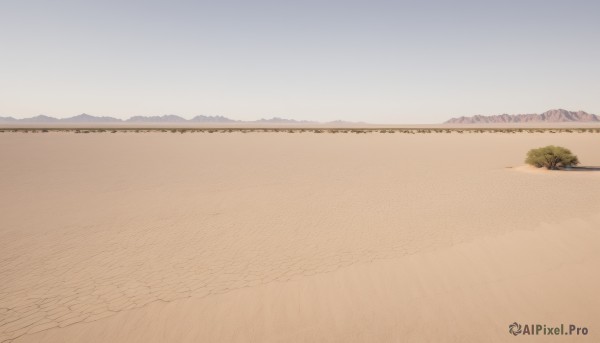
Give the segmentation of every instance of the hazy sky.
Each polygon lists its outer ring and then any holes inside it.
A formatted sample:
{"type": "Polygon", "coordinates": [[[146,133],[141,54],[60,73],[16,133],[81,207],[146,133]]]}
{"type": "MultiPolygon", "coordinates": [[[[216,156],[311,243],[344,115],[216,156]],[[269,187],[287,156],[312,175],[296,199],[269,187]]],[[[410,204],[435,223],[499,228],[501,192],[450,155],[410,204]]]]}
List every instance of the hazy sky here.
{"type": "Polygon", "coordinates": [[[600,1],[508,1],[350,1],[303,0],[289,1],[126,1],[0,0],[0,116],[26,117],[41,114],[65,117],[83,113],[125,118],[134,115],[178,114],[188,118],[198,114],[227,116],[234,119],[249,120],[273,116],[324,121],[339,119],[380,123],[434,123],[459,115],[514,113],[538,113],[554,107],[600,113],[600,1]]]}

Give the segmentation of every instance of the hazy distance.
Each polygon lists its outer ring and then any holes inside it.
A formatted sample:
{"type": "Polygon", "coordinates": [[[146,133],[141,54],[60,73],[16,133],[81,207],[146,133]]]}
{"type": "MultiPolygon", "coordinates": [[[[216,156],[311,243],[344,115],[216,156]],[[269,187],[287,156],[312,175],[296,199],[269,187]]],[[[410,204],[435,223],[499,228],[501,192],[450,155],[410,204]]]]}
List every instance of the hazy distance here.
{"type": "Polygon", "coordinates": [[[231,1],[209,2],[185,1],[34,1],[5,1],[0,4],[0,93],[0,115],[24,118],[42,114],[59,118],[69,117],[82,113],[120,118],[142,115],[174,114],[189,118],[199,115],[223,116],[237,120],[252,120],[275,117],[324,122],[338,120],[384,123],[440,123],[452,117],[509,113],[539,113],[555,107],[600,114],[600,66],[599,23],[600,3],[595,1],[453,1],[378,1],[231,1]]]}

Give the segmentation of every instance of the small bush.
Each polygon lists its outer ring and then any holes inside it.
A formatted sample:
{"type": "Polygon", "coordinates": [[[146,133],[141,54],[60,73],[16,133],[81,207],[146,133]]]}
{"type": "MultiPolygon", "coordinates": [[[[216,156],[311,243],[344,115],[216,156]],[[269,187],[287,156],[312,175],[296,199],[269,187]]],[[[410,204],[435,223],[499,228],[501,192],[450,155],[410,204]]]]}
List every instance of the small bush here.
{"type": "Polygon", "coordinates": [[[525,162],[538,168],[545,167],[550,170],[555,170],[561,167],[573,166],[579,164],[577,156],[572,154],[570,150],[565,148],[551,145],[551,146],[542,147],[537,149],[533,149],[528,152],[525,162]]]}

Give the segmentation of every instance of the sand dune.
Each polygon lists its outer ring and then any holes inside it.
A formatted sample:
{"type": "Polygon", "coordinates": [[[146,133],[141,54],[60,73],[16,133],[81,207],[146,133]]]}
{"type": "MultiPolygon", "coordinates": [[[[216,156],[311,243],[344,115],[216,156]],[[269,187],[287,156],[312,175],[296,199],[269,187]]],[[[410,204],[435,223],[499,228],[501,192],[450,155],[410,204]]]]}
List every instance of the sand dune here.
{"type": "Polygon", "coordinates": [[[554,324],[563,322],[589,326],[592,341],[600,314],[596,292],[600,283],[596,271],[600,265],[600,172],[523,173],[518,170],[527,149],[548,144],[568,146],[587,165],[600,165],[596,134],[442,134],[416,135],[382,134],[352,135],[267,133],[197,134],[180,135],[147,133],[73,135],[66,133],[30,134],[5,133],[0,136],[2,225],[0,232],[0,341],[16,339],[23,342],[108,341],[116,342],[179,341],[503,341],[511,338],[507,326],[514,321],[554,324]]]}

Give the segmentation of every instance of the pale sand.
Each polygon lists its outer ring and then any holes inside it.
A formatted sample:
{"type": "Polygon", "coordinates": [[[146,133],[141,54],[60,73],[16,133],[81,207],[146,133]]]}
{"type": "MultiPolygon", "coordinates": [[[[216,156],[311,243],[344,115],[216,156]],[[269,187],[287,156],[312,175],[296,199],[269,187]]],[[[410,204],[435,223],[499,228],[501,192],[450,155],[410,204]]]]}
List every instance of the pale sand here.
{"type": "MultiPolygon", "coordinates": [[[[0,242],[0,341],[19,337],[16,342],[317,341],[413,341],[504,341],[515,339],[508,332],[509,323],[574,324],[590,328],[587,337],[560,337],[560,341],[598,341],[600,316],[600,172],[523,172],[522,161],[528,149],[549,144],[563,145],[576,152],[585,165],[600,166],[599,134],[400,134],[228,133],[210,134],[132,133],[79,135],[71,133],[1,133],[0,138],[0,207],[2,211],[0,242]]],[[[527,337],[527,341],[546,341],[548,337],[527,337]]]]}

